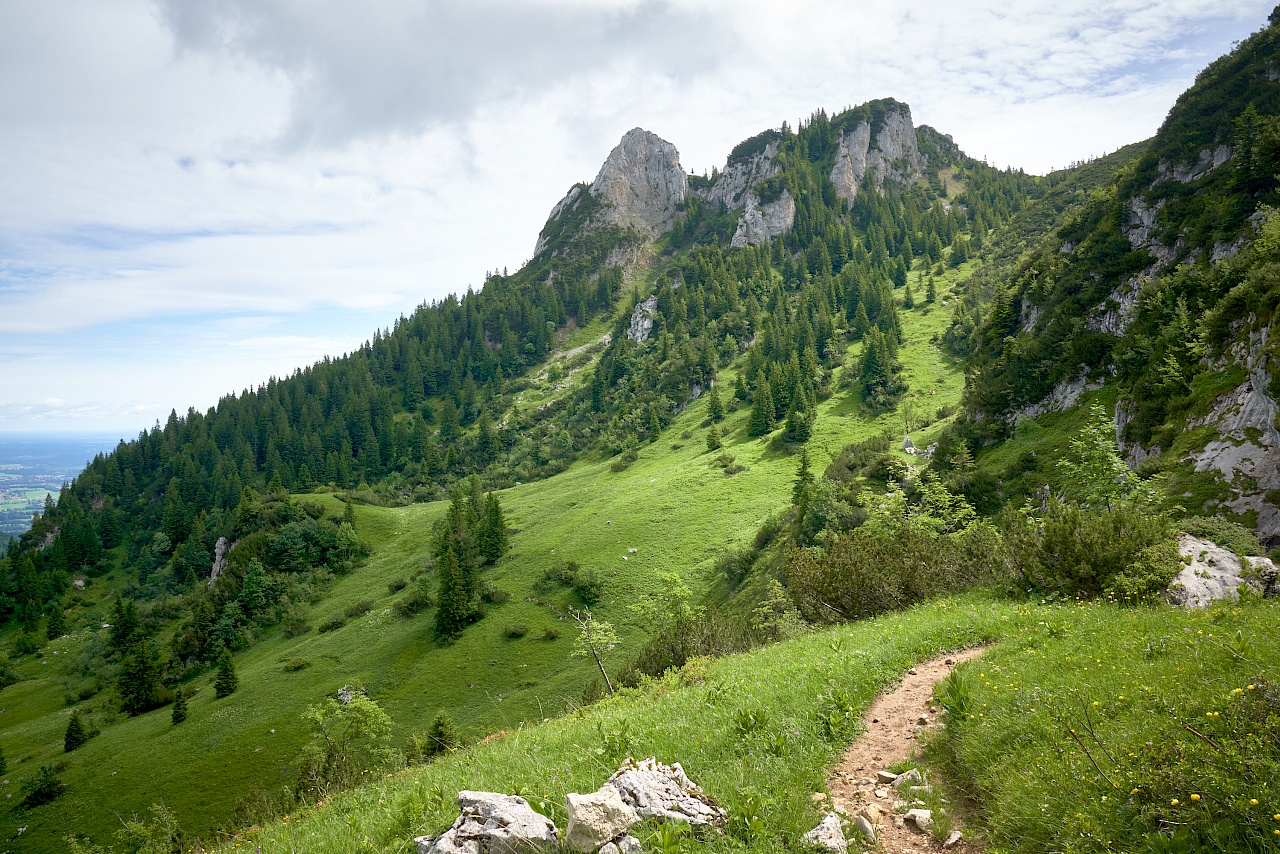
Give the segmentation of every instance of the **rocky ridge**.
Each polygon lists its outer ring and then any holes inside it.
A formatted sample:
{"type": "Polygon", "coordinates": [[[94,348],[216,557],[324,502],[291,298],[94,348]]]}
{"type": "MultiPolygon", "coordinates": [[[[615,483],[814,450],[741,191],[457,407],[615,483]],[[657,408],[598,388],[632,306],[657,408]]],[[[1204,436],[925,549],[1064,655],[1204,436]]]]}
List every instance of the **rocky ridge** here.
{"type": "Polygon", "coordinates": [[[871,124],[864,120],[841,136],[834,165],[829,176],[840,197],[851,202],[855,199],[868,173],[876,187],[882,187],[885,180],[892,180],[898,183],[910,183],[920,178],[927,164],[927,158],[918,150],[916,133],[909,107],[901,104],[898,108],[888,111],[873,139],[871,124]]]}

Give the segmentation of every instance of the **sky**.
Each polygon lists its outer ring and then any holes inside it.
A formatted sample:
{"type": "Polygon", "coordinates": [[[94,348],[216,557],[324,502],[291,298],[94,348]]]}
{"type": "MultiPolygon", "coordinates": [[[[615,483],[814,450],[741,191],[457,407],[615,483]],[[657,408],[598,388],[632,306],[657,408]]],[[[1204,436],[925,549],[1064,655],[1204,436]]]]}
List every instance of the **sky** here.
{"type": "Polygon", "coordinates": [[[547,214],[574,182],[591,180],[623,133],[639,125],[674,143],[690,173],[721,166],[733,144],[764,129],[886,96],[910,103],[915,121],[949,133],[969,155],[1040,174],[1150,136],[1199,70],[1263,24],[1272,4],[1253,0],[919,0],[910,4],[835,0],[6,0],[0,4],[0,431],[104,431],[131,437],[174,411],[206,410],[222,397],[354,348],[419,305],[481,285],[488,270],[516,269],[528,259],[547,214]]]}

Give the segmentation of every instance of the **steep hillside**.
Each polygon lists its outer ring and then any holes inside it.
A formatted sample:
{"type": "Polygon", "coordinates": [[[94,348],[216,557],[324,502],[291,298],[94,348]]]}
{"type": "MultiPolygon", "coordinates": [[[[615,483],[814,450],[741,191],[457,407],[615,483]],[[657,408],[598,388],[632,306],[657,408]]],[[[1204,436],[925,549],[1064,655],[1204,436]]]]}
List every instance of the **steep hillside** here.
{"type": "Polygon", "coordinates": [[[1156,137],[1133,163],[1089,200],[1085,208],[1019,265],[1007,288],[998,294],[976,337],[965,400],[968,419],[962,435],[982,443],[1011,436],[1019,420],[1075,405],[1084,391],[1106,385],[1116,389],[1116,431],[1134,465],[1168,470],[1178,485],[1171,491],[1190,513],[1229,509],[1274,544],[1280,536],[1280,436],[1277,425],[1275,261],[1271,206],[1280,200],[1280,75],[1276,70],[1280,28],[1273,22],[1202,72],[1194,86],[1177,101],[1156,137]]]}

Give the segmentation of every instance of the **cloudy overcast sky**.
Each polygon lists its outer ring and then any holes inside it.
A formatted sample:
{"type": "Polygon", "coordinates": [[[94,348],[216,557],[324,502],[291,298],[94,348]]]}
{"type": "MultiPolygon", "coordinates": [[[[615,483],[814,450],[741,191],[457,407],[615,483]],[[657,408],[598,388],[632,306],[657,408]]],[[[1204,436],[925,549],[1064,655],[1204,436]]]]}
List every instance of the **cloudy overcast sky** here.
{"type": "Polygon", "coordinates": [[[527,260],[548,211],[574,181],[590,180],[624,131],[640,125],[673,142],[690,172],[719,167],[735,142],[780,123],[890,95],[911,104],[915,120],[950,134],[969,155],[1039,173],[1148,137],[1202,67],[1264,24],[1272,3],[1253,0],[1061,0],[891,3],[836,0],[405,0],[3,0],[0,4],[0,430],[113,430],[129,437],[175,410],[208,409],[219,397],[353,347],[421,304],[480,283],[488,269],[515,268],[527,260]]]}

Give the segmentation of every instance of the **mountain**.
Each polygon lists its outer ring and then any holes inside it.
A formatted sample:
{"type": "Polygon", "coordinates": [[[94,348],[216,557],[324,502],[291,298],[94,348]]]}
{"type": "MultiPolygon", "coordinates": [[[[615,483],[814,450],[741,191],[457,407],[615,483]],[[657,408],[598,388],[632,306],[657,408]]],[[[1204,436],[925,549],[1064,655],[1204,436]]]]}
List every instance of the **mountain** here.
{"type": "MultiPolygon", "coordinates": [[[[820,784],[817,747],[796,758],[736,688],[730,710],[697,675],[706,658],[788,638],[809,624],[851,621],[981,586],[959,610],[944,601],[893,623],[925,632],[912,651],[944,642],[920,621],[955,627],[951,640],[1041,631],[1072,642],[1075,620],[1029,602],[980,604],[1027,589],[1046,599],[1148,597],[1179,568],[1172,533],[1207,530],[1245,555],[1262,549],[1244,529],[1182,517],[1223,511],[1272,537],[1276,281],[1277,79],[1273,25],[1204,71],[1152,140],[1041,178],[976,162],[939,130],[914,124],[909,106],[888,98],[759,133],[737,145],[711,175],[686,175],[675,145],[639,127],[624,135],[590,183],[574,185],[552,209],[525,268],[488,276],[482,289],[421,306],[356,350],[180,415],[94,459],[0,560],[0,634],[13,660],[0,666],[0,740],[14,781],[66,782],[65,793],[2,819],[33,850],[53,850],[72,831],[107,845],[122,816],[163,801],[181,827],[201,837],[312,810],[375,766],[316,766],[312,725],[359,695],[389,716],[378,739],[419,760],[437,732],[475,740],[584,707],[611,690],[681,692],[732,730],[752,763],[784,762],[807,794],[820,784]],[[582,647],[591,619],[617,631],[595,646],[582,647]],[[66,752],[72,712],[89,739],[66,752]]],[[[573,741],[593,767],[651,736],[627,731],[616,700],[591,713],[599,745],[573,741]]],[[[826,722],[790,722],[834,748],[861,706],[827,682],[813,701],[826,722]]],[[[414,823],[443,796],[398,790],[376,845],[405,847],[414,823]]],[[[755,809],[767,825],[813,807],[768,799],[743,778],[737,811],[755,809]]],[[[842,629],[760,654],[813,669],[813,644],[841,650],[842,629]]],[[[534,790],[553,792],[543,771],[502,761],[534,790]]],[[[776,851],[780,836],[743,834],[732,844],[776,851]]],[[[395,781],[339,798],[380,803],[395,781]]]]}
{"type": "Polygon", "coordinates": [[[972,379],[966,391],[967,435],[983,443],[1011,436],[1019,420],[1072,407],[1088,389],[1114,390],[1116,433],[1132,465],[1167,472],[1188,513],[1229,510],[1273,544],[1280,542],[1280,436],[1276,421],[1280,382],[1274,338],[1276,295],[1267,281],[1275,259],[1269,237],[1280,172],[1280,79],[1275,52],[1280,35],[1273,24],[1204,70],[1175,104],[1157,134],[1138,158],[1018,266],[983,327],[970,359],[972,379]]]}

